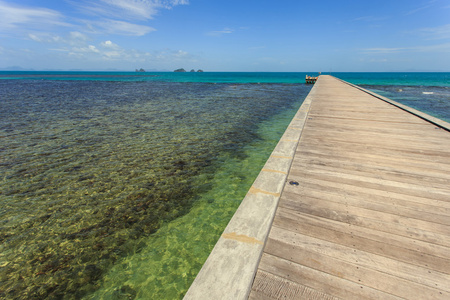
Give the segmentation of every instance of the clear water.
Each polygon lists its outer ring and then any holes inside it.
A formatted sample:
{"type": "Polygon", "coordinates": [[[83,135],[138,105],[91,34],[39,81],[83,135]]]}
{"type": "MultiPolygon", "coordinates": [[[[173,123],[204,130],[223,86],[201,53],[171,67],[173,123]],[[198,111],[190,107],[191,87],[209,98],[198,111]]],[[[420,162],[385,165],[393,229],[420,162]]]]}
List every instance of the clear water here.
{"type": "Polygon", "coordinates": [[[155,234],[143,241],[146,246],[139,252],[122,260],[120,264],[116,264],[103,279],[101,289],[85,299],[120,299],[136,295],[136,299],[180,299],[187,290],[234,213],[262,167],[278,141],[275,137],[279,137],[284,132],[286,123],[289,123],[293,116],[291,112],[286,111],[264,122],[256,132],[262,139],[246,145],[242,150],[245,157],[238,157],[225,153],[221,160],[225,162],[216,171],[211,181],[211,189],[199,196],[194,206],[188,214],[165,225],[155,234]]]}
{"type": "Polygon", "coordinates": [[[403,104],[416,109],[443,120],[450,123],[450,87],[444,86],[422,86],[400,85],[383,86],[373,85],[360,85],[360,86],[403,104]]]}
{"type": "MultiPolygon", "coordinates": [[[[305,79],[305,75],[318,76],[318,72],[202,72],[199,73],[195,72],[178,73],[172,72],[63,72],[44,72],[32,71],[28,72],[6,71],[0,71],[0,80],[18,80],[25,79],[48,80],[105,81],[153,81],[176,82],[231,83],[304,83],[305,79]]],[[[450,87],[450,72],[352,72],[338,72],[328,73],[324,72],[321,74],[329,74],[349,82],[360,85],[395,86],[441,86],[450,87]]]]}
{"type": "Polygon", "coordinates": [[[422,73],[419,72],[415,73],[333,73],[332,75],[349,82],[353,83],[396,101],[446,121],[450,123],[450,73],[441,72],[437,73],[422,73]]]}
{"type": "Polygon", "coordinates": [[[375,73],[371,72],[339,72],[330,74],[332,75],[346,81],[359,85],[395,86],[416,86],[420,87],[433,86],[443,86],[450,87],[450,72],[379,72],[375,73]]]}
{"type": "MultiPolygon", "coordinates": [[[[11,299],[179,299],[184,295],[234,212],[311,87],[303,84],[306,73],[105,73],[80,72],[0,72],[0,297],[11,299]]],[[[332,73],[336,76],[448,121],[450,110],[449,73],[332,73]]]]}
{"type": "Polygon", "coordinates": [[[98,293],[108,299],[120,296],[167,299],[179,298],[187,289],[228,221],[310,88],[304,85],[268,84],[242,84],[238,85],[201,83],[26,80],[0,81],[1,196],[0,225],[1,250],[0,265],[0,291],[4,297],[13,299],[44,298],[78,299],[82,297],[98,297],[91,294],[102,286],[98,293]],[[152,266],[131,263],[143,255],[150,260],[150,253],[155,253],[152,266]],[[122,282],[129,273],[142,275],[128,285],[122,282]],[[134,268],[124,272],[119,268],[129,261],[134,268]],[[164,234],[163,224],[177,230],[164,234]],[[190,246],[197,250],[183,258],[190,246]],[[270,120],[274,121],[262,131],[261,126],[270,120]],[[184,220],[184,225],[173,225],[184,220]],[[154,277],[145,276],[150,272],[154,277]]]}

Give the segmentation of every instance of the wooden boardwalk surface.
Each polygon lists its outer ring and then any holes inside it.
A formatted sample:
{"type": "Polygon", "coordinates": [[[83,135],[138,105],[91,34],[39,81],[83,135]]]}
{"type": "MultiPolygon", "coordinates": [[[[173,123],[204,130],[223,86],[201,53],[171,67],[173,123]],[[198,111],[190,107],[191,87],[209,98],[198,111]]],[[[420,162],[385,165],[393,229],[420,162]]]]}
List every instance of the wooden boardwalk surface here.
{"type": "Polygon", "coordinates": [[[250,299],[450,299],[450,133],[330,76],[321,76],[315,86],[311,108],[278,207],[250,294],[250,299]],[[300,185],[291,185],[288,181],[296,181],[300,185]]]}

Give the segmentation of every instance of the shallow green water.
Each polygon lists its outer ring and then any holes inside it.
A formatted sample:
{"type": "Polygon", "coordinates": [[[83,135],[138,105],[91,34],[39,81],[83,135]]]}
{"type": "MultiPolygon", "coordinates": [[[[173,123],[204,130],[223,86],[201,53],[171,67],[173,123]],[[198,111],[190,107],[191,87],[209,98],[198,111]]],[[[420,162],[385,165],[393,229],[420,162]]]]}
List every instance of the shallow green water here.
{"type": "Polygon", "coordinates": [[[258,131],[265,122],[286,111],[295,112],[310,88],[303,85],[255,84],[238,85],[191,83],[38,81],[1,82],[0,135],[1,142],[0,221],[1,254],[0,259],[0,295],[12,299],[76,299],[89,296],[104,284],[97,294],[107,297],[140,297],[157,299],[165,295],[181,295],[187,288],[253,180],[261,165],[254,161],[264,161],[278,139],[283,130],[272,128],[277,133],[268,139],[264,131],[258,131]],[[136,258],[149,257],[152,253],[156,255],[149,267],[136,262],[136,258]],[[192,218],[195,222],[177,224],[198,210],[203,213],[192,218]],[[124,263],[133,265],[134,269],[121,270],[124,263]],[[203,234],[191,238],[191,231],[203,234]],[[175,253],[191,253],[185,258],[175,253]],[[135,277],[150,272],[153,276],[135,277]],[[169,235],[163,231],[174,227],[169,235]],[[158,230],[165,223],[169,228],[158,230]],[[108,278],[121,281],[111,283],[108,278]]]}
{"type": "MultiPolygon", "coordinates": [[[[219,159],[224,162],[210,181],[211,186],[210,190],[197,196],[198,200],[188,214],[165,225],[155,234],[141,241],[147,245],[139,252],[129,256],[117,263],[105,277],[102,283],[102,287],[93,295],[89,295],[86,299],[126,299],[131,296],[137,299],[181,299],[210,253],[220,235],[242,200],[292,118],[297,110],[288,110],[261,124],[257,133],[262,139],[243,147],[244,159],[226,154],[219,159]]],[[[199,176],[198,181],[209,181],[209,179],[199,176]]],[[[301,104],[301,98],[295,107],[301,104]]]]}

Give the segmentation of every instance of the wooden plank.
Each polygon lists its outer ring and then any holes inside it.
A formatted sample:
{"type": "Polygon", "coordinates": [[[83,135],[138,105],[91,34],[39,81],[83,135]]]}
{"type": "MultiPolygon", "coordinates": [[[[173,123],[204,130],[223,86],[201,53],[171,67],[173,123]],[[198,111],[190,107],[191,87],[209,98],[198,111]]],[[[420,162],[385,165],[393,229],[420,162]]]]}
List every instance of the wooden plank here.
{"type": "Polygon", "coordinates": [[[284,259],[264,253],[259,266],[259,269],[268,273],[276,274],[280,277],[295,282],[333,297],[337,297],[343,299],[378,299],[382,300],[393,299],[402,299],[387,293],[358,284],[327,273],[316,270],[300,264],[296,264],[284,259]]]}
{"type": "Polygon", "coordinates": [[[371,145],[378,146],[378,145],[385,146],[394,147],[402,149],[410,149],[428,155],[438,155],[449,159],[450,155],[446,150],[447,143],[438,142],[427,139],[423,140],[415,138],[402,136],[394,133],[390,135],[377,132],[370,133],[362,132],[357,132],[328,130],[326,131],[318,129],[309,129],[304,132],[304,137],[309,137],[311,136],[318,137],[332,141],[333,139],[349,141],[353,143],[360,144],[370,143],[371,145]]]}
{"type": "MultiPolygon", "coordinates": [[[[287,199],[283,197],[279,205],[286,207],[296,212],[302,213],[325,218],[335,221],[345,222],[349,224],[374,229],[384,232],[412,238],[429,243],[441,245],[446,247],[450,247],[450,238],[448,234],[432,231],[436,227],[429,225],[429,230],[414,227],[403,224],[399,224],[400,218],[391,215],[392,222],[388,222],[390,216],[386,215],[383,220],[347,213],[347,210],[335,210],[331,209],[325,204],[303,204],[303,202],[297,202],[295,205],[287,199]]],[[[346,209],[345,205],[342,209],[346,209]]],[[[382,216],[382,214],[378,214],[378,216],[382,216]]]]}
{"type": "Polygon", "coordinates": [[[416,175],[423,175],[428,177],[432,177],[444,180],[450,180],[450,174],[443,164],[433,164],[428,162],[424,163],[416,161],[414,163],[405,165],[403,162],[405,157],[395,158],[389,157],[388,159],[384,154],[374,155],[367,154],[363,155],[357,153],[355,155],[355,150],[336,153],[331,157],[328,153],[324,153],[312,147],[308,149],[303,148],[294,159],[299,160],[306,160],[312,163],[316,161],[326,164],[329,162],[335,163],[336,162],[350,163],[364,166],[365,164],[375,168],[391,171],[410,173],[416,175]]]}
{"type": "Polygon", "coordinates": [[[447,155],[443,156],[438,153],[434,153],[434,156],[428,155],[431,153],[426,154],[422,151],[412,148],[399,148],[399,145],[395,146],[384,144],[371,144],[352,141],[348,141],[334,137],[331,137],[327,139],[319,135],[308,135],[306,129],[302,137],[305,141],[307,137],[314,140],[307,143],[302,143],[300,149],[307,149],[311,148],[323,151],[327,150],[331,153],[344,153],[347,149],[355,151],[366,151],[358,154],[361,155],[369,154],[378,155],[382,155],[388,159],[392,158],[402,160],[408,160],[412,162],[416,160],[426,162],[433,164],[442,164],[445,169],[448,170],[450,164],[447,155]]]}
{"type": "MultiPolygon", "coordinates": [[[[295,199],[306,197],[317,199],[325,198],[328,201],[332,201],[343,206],[348,205],[378,212],[397,215],[403,217],[425,221],[450,226],[450,209],[433,212],[430,209],[428,199],[424,199],[426,204],[418,206],[416,202],[406,201],[398,201],[393,203],[393,198],[375,196],[369,193],[356,192],[351,190],[343,192],[341,188],[335,188],[326,184],[321,184],[306,182],[303,181],[301,186],[290,186],[285,188],[285,193],[291,193],[295,194],[295,199]],[[361,196],[365,197],[365,201],[361,201],[361,196]]],[[[449,205],[450,203],[444,202],[449,205]]],[[[439,206],[435,208],[441,208],[439,206]]]]}
{"type": "Polygon", "coordinates": [[[256,275],[250,299],[260,300],[277,298],[275,299],[306,299],[335,300],[340,299],[306,286],[280,277],[270,273],[259,270],[256,275]]]}
{"type": "MultiPolygon", "coordinates": [[[[378,138],[392,139],[392,142],[398,143],[403,148],[417,147],[417,149],[430,149],[434,150],[438,147],[445,146],[446,143],[444,143],[440,140],[441,134],[437,134],[433,136],[427,135],[430,132],[425,130],[416,131],[415,134],[411,134],[412,132],[407,133],[397,130],[383,131],[373,127],[364,131],[359,127],[352,129],[344,127],[334,128],[336,127],[328,128],[317,126],[309,129],[304,133],[309,134],[313,134],[317,136],[324,137],[330,135],[335,138],[338,132],[340,139],[348,140],[352,140],[355,142],[359,142],[361,138],[365,141],[370,141],[373,139],[377,140],[378,138]],[[419,139],[418,136],[422,136],[419,139]]],[[[447,154],[444,147],[444,154],[449,155],[447,154]]]]}
{"type": "MultiPolygon", "coordinates": [[[[443,215],[448,215],[450,212],[450,203],[446,201],[442,201],[423,197],[414,197],[414,196],[380,190],[370,189],[353,185],[349,185],[342,183],[337,183],[330,181],[320,179],[303,177],[302,180],[302,186],[308,187],[309,185],[318,186],[318,189],[327,192],[328,190],[335,191],[339,194],[350,197],[354,196],[360,199],[368,199],[364,201],[375,201],[385,203],[399,210],[405,207],[420,210],[418,211],[433,213],[443,215]]],[[[288,192],[292,190],[292,186],[286,186],[285,190],[288,192]]]]}
{"type": "Polygon", "coordinates": [[[450,184],[450,179],[444,177],[448,176],[437,176],[439,177],[428,176],[419,170],[415,173],[407,166],[401,169],[395,169],[391,167],[385,168],[376,167],[373,163],[368,162],[342,161],[338,157],[328,158],[314,159],[314,157],[304,157],[303,156],[293,160],[297,163],[298,167],[308,169],[313,168],[319,171],[329,171],[340,170],[338,171],[359,176],[364,176],[386,180],[394,182],[417,185],[419,181],[426,187],[433,187],[445,190],[450,184]]]}
{"type": "Polygon", "coordinates": [[[280,227],[293,230],[298,233],[311,236],[318,238],[323,238],[334,243],[362,250],[371,253],[384,256],[396,260],[410,263],[421,267],[425,267],[443,273],[450,274],[450,260],[427,253],[416,251],[412,249],[408,249],[394,245],[390,245],[383,241],[372,240],[365,237],[358,236],[351,232],[343,232],[336,230],[319,226],[315,224],[298,224],[297,220],[292,215],[284,214],[282,215],[278,213],[274,221],[274,226],[280,227]]]}
{"type": "Polygon", "coordinates": [[[310,268],[368,287],[394,295],[403,298],[408,298],[417,297],[417,299],[434,299],[446,297],[450,300],[450,293],[445,291],[406,280],[374,269],[370,267],[365,267],[343,261],[339,259],[327,256],[298,246],[286,247],[286,244],[273,240],[269,240],[266,252],[276,256],[310,268]],[[347,272],[342,272],[342,270],[351,270],[347,272]],[[377,277],[377,281],[372,279],[377,277]]]}
{"type": "MultiPolygon", "coordinates": [[[[414,128],[409,124],[400,123],[393,125],[393,122],[381,122],[369,120],[353,120],[347,118],[344,124],[340,124],[340,130],[353,130],[363,132],[369,132],[373,130],[376,130],[383,133],[387,133],[410,134],[417,137],[416,134],[418,129],[422,132],[426,132],[426,135],[419,138],[439,138],[441,135],[439,127],[429,127],[428,123],[424,121],[423,122],[422,126],[414,126],[414,128]]],[[[329,118],[319,115],[309,114],[309,125],[315,128],[320,128],[327,129],[333,126],[337,121],[333,118],[329,118]]]]}
{"type": "Polygon", "coordinates": [[[447,294],[450,292],[449,285],[450,275],[415,266],[404,262],[341,245],[321,239],[299,234],[279,227],[274,227],[273,230],[276,235],[268,240],[266,248],[266,252],[272,255],[291,260],[299,261],[304,252],[315,257],[309,257],[309,262],[304,262],[310,266],[318,270],[322,268],[334,268],[334,263],[324,264],[321,257],[325,260],[332,259],[340,264],[344,263],[348,264],[346,268],[342,267],[334,271],[328,270],[327,273],[335,273],[339,272],[338,276],[352,276],[352,280],[361,284],[367,284],[373,286],[380,285],[374,280],[381,276],[399,282],[403,285],[412,284],[416,287],[428,288],[433,291],[437,291],[447,294]],[[367,276],[359,273],[364,272],[373,272],[382,273],[377,276],[370,276],[370,283],[365,283],[360,280],[359,276],[367,276]],[[343,273],[346,269],[350,270],[349,275],[343,273]],[[390,273],[386,272],[387,269],[393,270],[390,273]],[[430,276],[431,272],[433,275],[432,279],[430,276]],[[322,263],[327,266],[321,266],[322,263]]]}
{"type": "Polygon", "coordinates": [[[413,196],[427,198],[444,201],[448,201],[449,195],[445,189],[431,189],[428,187],[419,185],[395,182],[376,178],[369,177],[369,174],[363,177],[351,174],[346,174],[339,171],[341,170],[329,171],[325,171],[313,169],[302,169],[300,170],[294,169],[289,173],[291,174],[290,178],[294,179],[308,176],[313,178],[317,178],[357,186],[361,186],[370,189],[376,189],[413,196]]]}
{"type": "Polygon", "coordinates": [[[298,195],[286,192],[283,198],[279,205],[285,207],[287,207],[294,211],[307,212],[313,215],[330,213],[329,219],[333,219],[346,218],[347,222],[354,222],[354,216],[357,216],[359,220],[363,219],[372,220],[376,220],[380,222],[384,222],[388,227],[391,224],[399,225],[404,227],[413,229],[413,228],[440,234],[444,237],[450,233],[450,226],[433,222],[401,216],[397,214],[376,211],[355,206],[345,203],[342,204],[338,202],[331,201],[326,198],[315,198],[304,195],[301,202],[297,201],[298,195]]]}
{"type": "MultiPolygon", "coordinates": [[[[286,228],[286,223],[291,221],[292,228],[287,228],[289,230],[297,232],[297,226],[315,226],[323,228],[330,231],[335,231],[349,235],[353,237],[356,236],[365,239],[370,239],[371,241],[380,242],[400,248],[404,248],[408,250],[418,252],[412,255],[415,255],[425,253],[447,260],[450,247],[445,246],[425,241],[421,241],[411,237],[407,237],[385,232],[379,231],[375,229],[339,221],[327,219],[327,218],[299,212],[294,212],[286,207],[280,207],[279,215],[280,219],[275,219],[274,224],[279,224],[276,226],[286,228]]],[[[310,234],[305,234],[312,236],[313,232],[310,234]]]]}

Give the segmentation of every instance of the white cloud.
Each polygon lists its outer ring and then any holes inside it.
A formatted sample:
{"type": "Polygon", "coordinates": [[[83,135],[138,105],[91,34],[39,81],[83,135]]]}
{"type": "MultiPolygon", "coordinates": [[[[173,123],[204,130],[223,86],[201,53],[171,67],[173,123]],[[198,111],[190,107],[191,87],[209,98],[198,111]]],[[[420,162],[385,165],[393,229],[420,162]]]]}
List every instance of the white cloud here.
{"type": "Polygon", "coordinates": [[[43,36],[50,33],[43,33],[62,29],[61,27],[75,27],[85,23],[87,32],[101,34],[101,33],[134,36],[142,36],[156,30],[146,25],[137,23],[136,21],[145,21],[150,19],[162,9],[170,9],[178,5],[183,5],[188,4],[188,0],[101,0],[89,1],[85,0],[79,1],[67,0],[68,3],[80,8],[82,12],[95,16],[89,20],[77,19],[71,18],[55,10],[42,7],[35,7],[13,4],[4,0],[0,0],[0,32],[17,36],[24,35],[33,40],[39,42],[51,42],[51,38],[43,36]],[[69,24],[67,20],[71,20],[74,24],[69,24]]]}
{"type": "Polygon", "coordinates": [[[109,40],[106,41],[102,42],[101,42],[100,46],[103,50],[102,55],[107,58],[110,59],[119,59],[127,52],[118,45],[109,40]]]}
{"type": "Polygon", "coordinates": [[[69,52],[69,51],[68,49],[60,48],[51,48],[47,50],[53,51],[64,52],[69,52]]]}
{"type": "Polygon", "coordinates": [[[372,22],[376,22],[385,20],[389,17],[384,16],[380,17],[370,16],[363,16],[361,17],[355,18],[354,21],[359,21],[372,22]]]}
{"type": "Polygon", "coordinates": [[[156,60],[161,61],[178,61],[186,59],[189,60],[193,60],[194,58],[188,52],[181,50],[175,50],[165,49],[167,50],[156,51],[154,54],[150,55],[156,59],[156,60]]]}
{"type": "Polygon", "coordinates": [[[229,28],[224,28],[223,30],[215,31],[211,31],[207,33],[207,35],[212,36],[221,36],[225,34],[230,34],[234,32],[234,30],[229,28]]]}
{"type": "Polygon", "coordinates": [[[103,56],[106,57],[110,59],[118,59],[120,58],[122,53],[118,51],[107,51],[109,52],[105,52],[104,51],[103,56]]]}
{"type": "Polygon", "coordinates": [[[111,40],[106,40],[108,41],[105,41],[100,44],[101,46],[101,47],[109,49],[119,49],[120,47],[116,44],[110,41],[111,40]]]}
{"type": "Polygon", "coordinates": [[[173,50],[167,49],[159,51],[147,52],[140,51],[133,49],[125,49],[109,40],[101,42],[98,46],[88,45],[84,47],[73,47],[69,49],[54,49],[54,51],[67,52],[69,57],[73,60],[83,62],[94,61],[98,63],[105,62],[116,62],[133,64],[134,63],[139,63],[155,65],[160,64],[165,64],[177,62],[196,62],[195,57],[183,50],[173,50]]]}
{"type": "Polygon", "coordinates": [[[411,47],[399,48],[372,48],[360,49],[360,50],[369,54],[390,54],[394,53],[413,52],[423,52],[438,53],[442,52],[447,53],[445,52],[450,52],[450,43],[443,43],[445,44],[427,45],[415,46],[411,47]]]}
{"type": "Polygon", "coordinates": [[[41,43],[54,44],[56,43],[66,45],[82,47],[89,41],[89,37],[81,32],[73,31],[68,34],[65,38],[58,35],[43,32],[39,32],[29,33],[28,36],[33,41],[41,43]]]}
{"type": "Polygon", "coordinates": [[[103,0],[101,1],[111,6],[111,8],[120,10],[124,13],[129,15],[135,18],[150,19],[157,12],[156,7],[147,1],[131,0],[103,0]]]}
{"type": "Polygon", "coordinates": [[[27,7],[8,3],[0,0],[0,30],[9,30],[21,27],[32,28],[47,28],[50,26],[71,26],[71,25],[62,21],[63,15],[54,10],[38,7],[27,7]]]}
{"type": "Polygon", "coordinates": [[[125,49],[112,42],[112,35],[143,36],[157,29],[149,26],[147,21],[151,19],[161,10],[174,8],[175,6],[189,4],[188,0],[65,0],[60,2],[79,8],[81,13],[89,14],[89,16],[81,17],[75,17],[71,14],[43,7],[48,1],[36,1],[40,6],[26,6],[22,4],[13,4],[19,0],[0,0],[0,35],[5,36],[14,36],[16,40],[29,40],[19,48],[8,50],[0,48],[0,53],[4,54],[2,58],[5,62],[14,60],[23,62],[28,59],[29,65],[47,65],[56,64],[60,65],[90,68],[94,65],[109,65],[113,60],[115,65],[121,65],[137,63],[147,63],[154,66],[159,62],[169,65],[174,62],[187,61],[193,61],[193,56],[184,51],[167,50],[147,52],[131,49],[125,49]],[[36,43],[29,48],[26,43],[36,43]],[[26,56],[24,54],[25,50],[29,50],[26,56]]]}
{"type": "Polygon", "coordinates": [[[71,31],[69,35],[69,39],[72,41],[88,41],[89,39],[90,38],[86,35],[80,32],[76,31],[71,31]]]}
{"type": "Polygon", "coordinates": [[[64,39],[57,35],[52,34],[48,33],[43,33],[37,32],[35,33],[29,33],[28,36],[30,39],[36,42],[43,43],[55,43],[64,42],[64,39]]]}
{"type": "Polygon", "coordinates": [[[430,45],[422,46],[415,47],[415,51],[416,50],[419,52],[430,52],[439,53],[437,52],[444,53],[450,53],[450,43],[445,43],[443,44],[430,45]]]}
{"type": "Polygon", "coordinates": [[[176,6],[189,4],[189,1],[185,0],[109,0],[89,1],[83,0],[85,1],[71,1],[71,3],[79,8],[82,12],[99,16],[110,18],[117,18],[131,20],[145,20],[152,19],[154,15],[156,15],[160,9],[171,9],[176,6]]]}
{"type": "Polygon", "coordinates": [[[28,37],[37,42],[41,42],[43,41],[42,38],[41,38],[34,34],[29,34],[28,37]]]}
{"type": "Polygon", "coordinates": [[[406,15],[410,15],[414,14],[423,10],[425,10],[433,6],[433,4],[437,1],[433,0],[431,1],[429,1],[428,4],[417,8],[409,11],[404,14],[406,15]]]}
{"type": "Polygon", "coordinates": [[[96,53],[100,53],[100,52],[95,46],[91,45],[88,46],[89,51],[95,52],[96,53]]]}
{"type": "Polygon", "coordinates": [[[419,33],[424,36],[428,39],[450,39],[450,24],[447,24],[442,26],[436,27],[423,28],[419,29],[419,33]]]}
{"type": "Polygon", "coordinates": [[[185,51],[179,50],[175,52],[174,55],[177,58],[184,58],[189,56],[189,53],[185,51]]]}
{"type": "Polygon", "coordinates": [[[148,26],[130,23],[129,22],[107,19],[99,21],[86,21],[87,26],[92,29],[94,33],[102,33],[122,35],[133,36],[142,36],[146,34],[157,30],[148,26]]]}
{"type": "Polygon", "coordinates": [[[403,50],[408,49],[406,48],[366,48],[361,50],[365,51],[363,52],[374,53],[396,53],[403,50]]]}
{"type": "Polygon", "coordinates": [[[100,53],[100,52],[96,47],[92,45],[88,45],[87,47],[83,47],[79,48],[80,47],[75,47],[73,48],[71,53],[100,53]]]}

